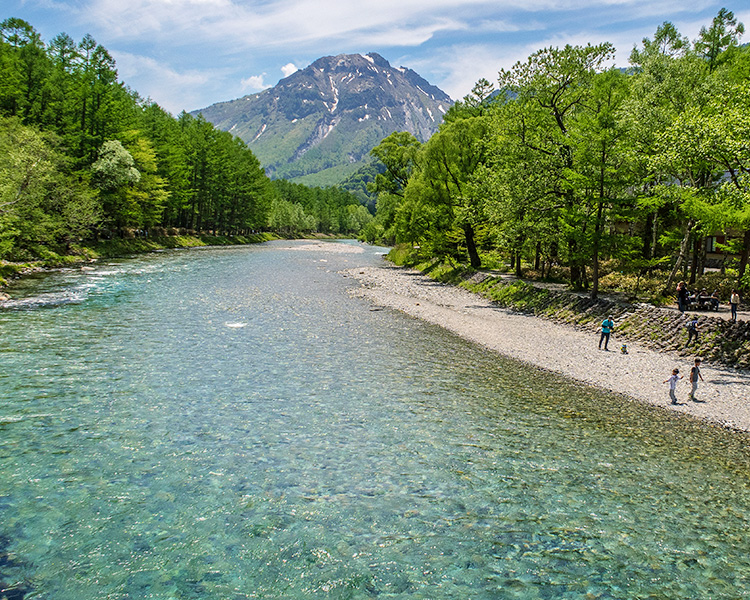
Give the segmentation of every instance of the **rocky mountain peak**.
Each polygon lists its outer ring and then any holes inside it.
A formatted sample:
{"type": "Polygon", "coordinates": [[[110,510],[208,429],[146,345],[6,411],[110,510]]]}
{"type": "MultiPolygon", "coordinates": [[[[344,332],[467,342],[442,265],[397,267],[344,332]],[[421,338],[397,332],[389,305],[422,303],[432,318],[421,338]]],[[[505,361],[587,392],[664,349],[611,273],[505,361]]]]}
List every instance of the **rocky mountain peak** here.
{"type": "Polygon", "coordinates": [[[200,111],[207,120],[243,139],[253,151],[271,176],[293,179],[323,173],[320,184],[330,184],[342,179],[369,158],[369,150],[394,131],[408,131],[424,142],[436,131],[452,101],[449,96],[408,68],[391,66],[388,61],[377,53],[361,54],[343,54],[323,57],[283,79],[274,87],[240,99],[213,105],[200,111]]]}

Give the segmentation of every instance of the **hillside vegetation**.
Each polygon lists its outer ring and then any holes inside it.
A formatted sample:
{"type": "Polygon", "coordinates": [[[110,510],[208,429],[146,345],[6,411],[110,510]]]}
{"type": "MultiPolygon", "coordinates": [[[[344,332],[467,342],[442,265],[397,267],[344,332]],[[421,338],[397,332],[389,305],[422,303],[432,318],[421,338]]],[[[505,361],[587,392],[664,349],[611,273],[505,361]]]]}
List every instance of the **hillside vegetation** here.
{"type": "Polygon", "coordinates": [[[449,264],[511,271],[515,276],[567,282],[572,289],[588,291],[595,299],[604,288],[657,302],[669,301],[680,278],[692,289],[706,286],[726,300],[733,286],[750,293],[750,275],[747,270],[750,236],[750,48],[739,44],[745,29],[730,10],[722,9],[692,42],[667,21],[632,51],[629,70],[610,67],[615,52],[611,44],[544,48],[498,74],[497,83],[481,80],[470,94],[451,108],[438,132],[424,143],[405,133],[392,134],[372,151],[384,169],[374,183],[378,194],[376,219],[362,232],[365,240],[405,245],[413,263],[435,259],[449,264]]]}
{"type": "Polygon", "coordinates": [[[106,240],[194,235],[248,236],[269,230],[286,236],[319,232],[354,236],[372,216],[356,195],[332,188],[312,188],[271,183],[257,159],[242,140],[218,129],[204,119],[183,113],[175,117],[118,81],[116,65],[108,51],[87,35],[79,43],[62,33],[46,44],[29,23],[13,18],[0,22],[0,261],[20,263],[37,260],[54,261],[67,254],[86,253],[81,249],[106,240]]]}

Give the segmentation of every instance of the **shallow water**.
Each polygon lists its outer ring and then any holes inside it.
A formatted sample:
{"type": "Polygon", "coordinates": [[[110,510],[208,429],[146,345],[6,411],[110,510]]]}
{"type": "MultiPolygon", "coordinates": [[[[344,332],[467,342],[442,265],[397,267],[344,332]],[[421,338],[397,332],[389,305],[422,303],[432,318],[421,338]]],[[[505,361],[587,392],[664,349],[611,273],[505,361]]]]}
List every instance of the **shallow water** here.
{"type": "Polygon", "coordinates": [[[436,327],[348,296],[347,288],[358,284],[337,271],[378,261],[380,250],[349,243],[350,252],[307,251],[304,241],[247,247],[166,252],[28,279],[10,290],[14,299],[0,314],[0,579],[17,598],[74,599],[407,598],[411,599],[664,598],[750,598],[750,548],[747,539],[750,490],[748,439],[587,388],[495,356],[436,327]]]}

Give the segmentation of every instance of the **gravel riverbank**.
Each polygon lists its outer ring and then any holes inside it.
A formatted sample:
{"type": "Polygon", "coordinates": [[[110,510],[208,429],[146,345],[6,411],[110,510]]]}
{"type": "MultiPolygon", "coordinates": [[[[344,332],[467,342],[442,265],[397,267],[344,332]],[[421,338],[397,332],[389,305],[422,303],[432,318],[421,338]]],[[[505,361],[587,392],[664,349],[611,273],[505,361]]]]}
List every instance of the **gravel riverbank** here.
{"type": "Polygon", "coordinates": [[[353,293],[370,301],[377,306],[389,307],[442,327],[462,337],[501,354],[600,388],[624,394],[634,399],[693,416],[724,427],[750,432],[750,373],[718,367],[704,361],[701,368],[703,377],[695,401],[688,400],[688,376],[694,357],[681,356],[669,351],[660,352],[628,342],[628,354],[622,354],[615,330],[608,353],[598,349],[599,335],[530,315],[514,313],[462,288],[437,282],[417,271],[385,264],[381,267],[354,268],[343,273],[357,279],[361,285],[353,293]],[[663,383],[676,367],[685,378],[677,384],[678,405],[670,405],[668,384],[663,383]]]}

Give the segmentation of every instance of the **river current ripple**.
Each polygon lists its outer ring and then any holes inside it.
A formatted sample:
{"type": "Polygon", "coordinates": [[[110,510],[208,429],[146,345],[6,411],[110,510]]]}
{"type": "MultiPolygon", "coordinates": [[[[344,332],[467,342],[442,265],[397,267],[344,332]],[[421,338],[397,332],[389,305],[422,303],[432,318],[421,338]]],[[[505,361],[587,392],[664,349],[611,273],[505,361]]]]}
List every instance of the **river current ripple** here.
{"type": "Polygon", "coordinates": [[[435,327],[350,296],[347,289],[358,284],[339,271],[378,263],[383,250],[353,243],[275,242],[256,246],[164,252],[28,278],[10,289],[13,300],[0,311],[0,588],[13,600],[134,599],[507,599],[750,598],[750,491],[748,438],[607,395],[499,357],[435,327]]]}

